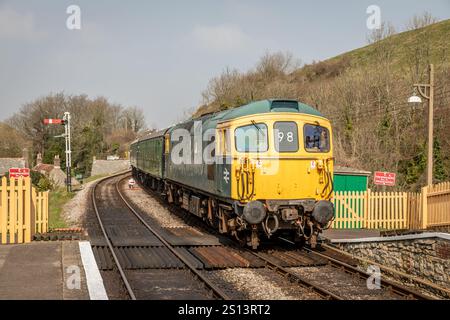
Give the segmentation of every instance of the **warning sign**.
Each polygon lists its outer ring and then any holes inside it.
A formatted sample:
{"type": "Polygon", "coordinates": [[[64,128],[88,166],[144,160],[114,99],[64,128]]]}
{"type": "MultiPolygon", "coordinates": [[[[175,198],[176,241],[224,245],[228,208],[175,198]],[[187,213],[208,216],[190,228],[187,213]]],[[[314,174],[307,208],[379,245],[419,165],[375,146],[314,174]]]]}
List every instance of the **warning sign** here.
{"type": "Polygon", "coordinates": [[[396,175],[395,173],[387,172],[375,172],[374,175],[374,183],[375,185],[394,186],[396,182],[396,175]]]}
{"type": "Polygon", "coordinates": [[[30,176],[30,169],[28,168],[10,168],[9,171],[9,177],[11,178],[28,177],[30,176]]]}

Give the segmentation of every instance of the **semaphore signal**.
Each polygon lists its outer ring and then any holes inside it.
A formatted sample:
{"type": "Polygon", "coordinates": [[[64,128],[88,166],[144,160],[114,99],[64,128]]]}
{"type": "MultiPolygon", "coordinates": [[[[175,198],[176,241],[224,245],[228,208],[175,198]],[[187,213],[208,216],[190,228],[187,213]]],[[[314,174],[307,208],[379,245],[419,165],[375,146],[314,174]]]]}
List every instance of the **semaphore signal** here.
{"type": "Polygon", "coordinates": [[[70,192],[72,188],[71,183],[71,131],[70,122],[71,116],[69,112],[65,112],[63,119],[44,119],[43,122],[45,125],[56,124],[65,125],[65,134],[57,137],[65,137],[66,152],[65,150],[66,156],[66,173],[67,177],[66,179],[67,191],[70,192]]]}
{"type": "Polygon", "coordinates": [[[65,120],[63,119],[44,119],[43,121],[45,125],[52,124],[58,124],[65,125],[65,120]]]}

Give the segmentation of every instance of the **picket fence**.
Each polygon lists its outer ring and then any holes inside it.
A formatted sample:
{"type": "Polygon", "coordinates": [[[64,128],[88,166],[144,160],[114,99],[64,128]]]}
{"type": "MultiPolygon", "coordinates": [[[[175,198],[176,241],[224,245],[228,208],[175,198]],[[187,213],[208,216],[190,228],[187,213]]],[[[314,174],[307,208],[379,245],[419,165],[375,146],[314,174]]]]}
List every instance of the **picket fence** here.
{"type": "Polygon", "coordinates": [[[36,232],[40,233],[44,233],[48,231],[48,192],[37,192],[31,184],[30,178],[7,179],[6,177],[1,178],[0,195],[0,244],[29,243],[36,232]]]}
{"type": "Polygon", "coordinates": [[[348,191],[334,192],[335,218],[330,228],[337,229],[356,229],[360,228],[393,230],[398,229],[426,229],[432,227],[446,226],[450,225],[450,181],[438,184],[429,186],[422,188],[421,193],[403,192],[373,192],[369,190],[362,192],[348,191]]]}

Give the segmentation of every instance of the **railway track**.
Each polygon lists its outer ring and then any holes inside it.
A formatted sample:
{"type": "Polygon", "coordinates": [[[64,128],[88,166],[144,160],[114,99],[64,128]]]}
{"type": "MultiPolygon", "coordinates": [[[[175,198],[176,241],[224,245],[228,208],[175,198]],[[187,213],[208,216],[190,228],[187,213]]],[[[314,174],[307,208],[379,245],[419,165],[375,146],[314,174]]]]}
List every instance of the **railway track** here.
{"type": "Polygon", "coordinates": [[[269,250],[269,255],[283,261],[283,256],[287,256],[299,250],[307,254],[309,258],[320,259],[325,263],[317,266],[301,268],[289,268],[288,271],[295,274],[299,274],[307,278],[309,282],[320,286],[328,291],[338,295],[340,299],[375,299],[428,300],[435,298],[421,293],[414,288],[409,288],[395,282],[388,280],[383,276],[380,279],[380,286],[374,290],[367,287],[367,282],[373,275],[358,268],[359,261],[335,251],[325,250],[321,252],[307,248],[297,249],[292,249],[280,248],[275,246],[269,250]]]}
{"type": "MultiPolygon", "coordinates": [[[[431,282],[404,273],[363,258],[352,255],[351,254],[333,246],[326,244],[321,245],[324,249],[325,253],[317,253],[315,254],[330,255],[337,254],[358,261],[359,264],[370,265],[377,265],[383,273],[388,274],[393,278],[400,279],[408,283],[413,284],[417,287],[422,288],[426,291],[433,294],[446,299],[450,298],[450,290],[439,286],[431,282]]],[[[405,287],[401,287],[398,293],[414,297],[414,294],[418,293],[420,299],[432,298],[418,292],[412,289],[406,288],[412,292],[401,293],[405,287]]],[[[335,262],[333,260],[329,262],[341,268],[347,268],[347,266],[340,266],[339,261],[335,262]]],[[[385,280],[385,286],[389,288],[392,282],[393,281],[385,280]]],[[[351,268],[348,272],[353,273],[359,272],[360,270],[353,271],[351,268]]],[[[362,278],[366,277],[366,275],[363,271],[362,278]]],[[[394,283],[393,290],[397,290],[394,283]]]]}
{"type": "MultiPolygon", "coordinates": [[[[204,298],[210,298],[228,300],[230,296],[201,274],[188,258],[175,249],[163,236],[160,231],[149,225],[133,208],[122,195],[118,184],[124,179],[120,175],[100,180],[92,189],[92,204],[107,248],[114,264],[114,268],[119,274],[129,298],[133,300],[150,298],[156,298],[151,292],[145,292],[145,282],[154,280],[155,276],[160,279],[169,277],[171,272],[167,270],[163,272],[150,272],[146,269],[135,268],[131,270],[124,265],[128,256],[133,255],[142,258],[145,250],[147,254],[164,255],[165,259],[171,260],[177,268],[173,270],[174,278],[168,283],[176,286],[172,288],[165,288],[165,298],[187,299],[204,298]],[[119,226],[126,227],[131,236],[138,235],[139,241],[135,242],[121,243],[121,238],[116,235],[119,226]],[[187,272],[191,277],[186,279],[187,272]],[[101,198],[99,195],[101,189],[101,198]]],[[[108,259],[103,246],[96,246],[96,255],[108,259]]],[[[99,238],[97,234],[97,243],[99,238]]]]}
{"type": "MultiPolygon", "coordinates": [[[[329,265],[334,268],[341,270],[356,277],[367,281],[372,275],[354,266],[336,258],[330,255],[330,251],[325,251],[329,254],[325,254],[308,248],[302,248],[306,251],[326,259],[329,265]]],[[[421,293],[415,290],[405,287],[401,285],[385,279],[384,277],[380,277],[380,287],[384,289],[393,294],[406,299],[423,300],[428,300],[432,298],[421,293]]]]}
{"type": "Polygon", "coordinates": [[[213,274],[218,271],[239,268],[265,273],[271,281],[282,287],[289,283],[295,289],[299,299],[303,298],[340,300],[345,299],[423,299],[430,298],[411,289],[400,286],[395,283],[382,280],[382,290],[368,291],[365,280],[370,276],[357,268],[351,259],[330,250],[319,252],[307,249],[290,248],[273,245],[257,252],[243,248],[206,225],[199,219],[174,206],[166,204],[151,190],[143,188],[149,195],[185,222],[189,226],[174,228],[166,228],[161,226],[147,214],[150,208],[141,209],[122,191],[123,181],[129,177],[125,174],[100,180],[94,187],[92,193],[92,203],[98,225],[100,230],[90,238],[100,269],[107,273],[116,272],[117,276],[126,292],[126,297],[130,299],[242,299],[235,289],[220,281],[213,274]]]}
{"type": "MultiPolygon", "coordinates": [[[[327,250],[323,253],[307,248],[289,250],[283,249],[268,250],[260,252],[239,248],[243,251],[256,257],[264,262],[265,267],[271,269],[290,281],[296,283],[309,290],[315,293],[323,299],[340,300],[353,298],[359,295],[365,298],[386,299],[413,299],[422,300],[433,299],[431,296],[425,295],[411,288],[407,288],[402,285],[382,278],[380,282],[381,286],[380,290],[376,290],[368,291],[366,281],[371,275],[357,268],[357,264],[345,255],[327,250]],[[349,281],[363,293],[351,292],[346,295],[329,285],[330,280],[328,276],[318,280],[321,272],[326,272],[339,278],[343,281],[349,281]],[[296,260],[309,259],[316,262],[301,266],[295,270],[295,264],[291,260],[296,260]],[[305,270],[311,270],[307,268],[316,268],[311,272],[315,272],[319,277],[310,277],[295,271],[301,268],[305,270]]],[[[183,219],[186,219],[188,223],[216,235],[220,237],[216,230],[207,226],[196,217],[194,217],[176,206],[169,205],[171,212],[183,219]]],[[[144,190],[151,196],[161,201],[161,199],[151,190],[144,187],[144,190]]]]}

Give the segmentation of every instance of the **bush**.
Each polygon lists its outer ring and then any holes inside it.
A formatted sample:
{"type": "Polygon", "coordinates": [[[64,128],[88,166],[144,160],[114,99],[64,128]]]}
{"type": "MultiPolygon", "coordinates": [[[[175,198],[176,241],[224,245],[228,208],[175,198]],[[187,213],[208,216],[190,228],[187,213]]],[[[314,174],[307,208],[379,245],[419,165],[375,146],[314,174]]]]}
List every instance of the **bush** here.
{"type": "Polygon", "coordinates": [[[35,171],[31,171],[30,173],[32,184],[32,185],[36,187],[37,190],[41,192],[44,191],[52,190],[53,189],[53,185],[50,179],[44,175],[39,172],[35,171]]]}
{"type": "Polygon", "coordinates": [[[38,191],[48,191],[53,189],[53,183],[48,178],[44,176],[39,181],[36,187],[38,191]]]}

